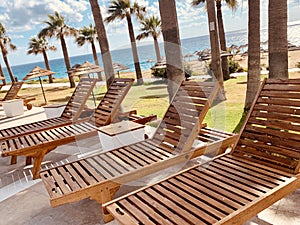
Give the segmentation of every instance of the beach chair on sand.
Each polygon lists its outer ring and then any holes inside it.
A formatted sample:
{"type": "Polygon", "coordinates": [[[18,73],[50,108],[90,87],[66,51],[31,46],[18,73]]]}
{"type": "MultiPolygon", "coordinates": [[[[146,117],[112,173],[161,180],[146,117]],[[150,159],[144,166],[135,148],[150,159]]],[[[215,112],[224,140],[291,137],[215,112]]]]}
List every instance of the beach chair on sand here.
{"type": "Polygon", "coordinates": [[[104,205],[104,213],[111,213],[120,224],[140,225],[157,224],[231,224],[242,224],[250,219],[285,196],[300,188],[300,180],[299,176],[300,162],[300,79],[292,80],[271,80],[264,81],[243,127],[236,145],[230,153],[218,156],[203,164],[196,165],[159,182],[129,194],[104,205]]]}
{"type": "Polygon", "coordinates": [[[74,142],[79,139],[97,135],[97,127],[108,125],[113,119],[117,115],[119,107],[128,92],[134,81],[134,79],[128,78],[116,78],[110,86],[91,117],[87,120],[85,120],[64,126],[61,126],[50,129],[48,128],[41,131],[33,132],[23,135],[20,134],[17,136],[3,140],[0,140],[0,151],[2,157],[13,156],[11,157],[26,156],[26,165],[31,164],[32,157],[34,161],[33,166],[33,178],[35,179],[39,177],[39,172],[43,158],[46,154],[54,149],[58,146],[74,142]]]}
{"type": "Polygon", "coordinates": [[[97,81],[96,79],[82,78],[79,82],[60,116],[55,118],[50,118],[45,120],[29,123],[22,125],[8,128],[0,130],[0,140],[3,140],[38,131],[53,128],[70,124],[76,121],[80,116],[85,106],[86,102],[92,91],[97,81]]]}
{"type": "Polygon", "coordinates": [[[10,87],[1,101],[1,102],[6,101],[12,100],[15,99],[23,99],[23,103],[25,107],[26,106],[28,110],[32,109],[32,104],[28,102],[35,100],[35,98],[33,97],[18,96],[19,91],[20,91],[22,86],[24,82],[13,82],[10,87]]]}
{"type": "Polygon", "coordinates": [[[218,90],[218,84],[209,82],[184,81],[179,88],[161,122],[152,138],[133,144],[108,151],[97,155],[45,170],[39,174],[50,196],[51,207],[53,207],[77,201],[88,198],[95,200],[101,204],[110,201],[115,193],[122,184],[162,170],[176,164],[185,162],[191,158],[204,154],[205,148],[191,150],[193,142],[197,138],[201,124],[218,90]]]}

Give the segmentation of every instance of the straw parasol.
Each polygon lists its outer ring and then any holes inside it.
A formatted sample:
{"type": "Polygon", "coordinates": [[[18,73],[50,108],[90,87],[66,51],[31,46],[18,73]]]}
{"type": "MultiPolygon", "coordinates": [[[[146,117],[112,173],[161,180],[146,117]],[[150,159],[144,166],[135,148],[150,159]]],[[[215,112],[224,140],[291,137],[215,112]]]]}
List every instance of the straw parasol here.
{"type": "MultiPolygon", "coordinates": [[[[84,75],[88,75],[89,77],[89,74],[97,73],[101,73],[105,69],[97,65],[91,63],[87,61],[80,65],[76,63],[71,69],[66,72],[72,75],[70,76],[78,76],[80,77],[84,75]]],[[[96,100],[94,94],[94,92],[92,92],[92,94],[95,106],[96,106],[96,100]]]]}
{"type": "Polygon", "coordinates": [[[129,69],[129,67],[120,63],[116,62],[114,63],[113,64],[113,68],[116,74],[117,71],[118,77],[120,77],[119,71],[125,70],[129,69]]]}
{"type": "Polygon", "coordinates": [[[83,75],[87,75],[93,73],[101,73],[105,69],[97,65],[91,63],[87,61],[85,62],[79,66],[78,67],[78,63],[66,72],[72,75],[70,76],[79,76],[79,77],[83,75]]]}
{"type": "Polygon", "coordinates": [[[37,78],[39,78],[39,80],[41,87],[43,95],[45,102],[46,105],[47,103],[47,101],[45,95],[44,89],[42,83],[41,77],[45,76],[49,76],[53,74],[55,74],[55,72],[48,70],[42,68],[38,66],[36,66],[22,79],[23,81],[26,80],[37,78]]]}

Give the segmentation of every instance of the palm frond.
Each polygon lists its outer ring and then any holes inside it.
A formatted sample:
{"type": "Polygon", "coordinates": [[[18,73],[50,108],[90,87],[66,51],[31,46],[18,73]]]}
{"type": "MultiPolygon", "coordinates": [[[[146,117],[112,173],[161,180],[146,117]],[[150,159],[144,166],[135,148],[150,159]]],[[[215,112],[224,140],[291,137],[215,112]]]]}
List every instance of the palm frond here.
{"type": "Polygon", "coordinates": [[[207,3],[206,2],[205,0],[193,0],[191,3],[192,6],[197,6],[203,3],[207,3]]]}

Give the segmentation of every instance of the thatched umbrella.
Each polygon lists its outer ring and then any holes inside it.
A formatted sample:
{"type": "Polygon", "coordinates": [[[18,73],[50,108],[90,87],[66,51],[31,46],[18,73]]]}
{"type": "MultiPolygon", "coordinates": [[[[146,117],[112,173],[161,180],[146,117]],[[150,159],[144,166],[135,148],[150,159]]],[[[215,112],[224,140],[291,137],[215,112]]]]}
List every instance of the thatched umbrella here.
{"type": "Polygon", "coordinates": [[[83,75],[88,75],[92,73],[101,73],[105,69],[97,65],[91,63],[87,61],[85,62],[79,66],[77,64],[67,71],[67,73],[71,74],[71,76],[79,76],[79,77],[83,75]]]}
{"type": "Polygon", "coordinates": [[[41,77],[45,76],[49,76],[53,74],[55,74],[55,72],[41,68],[37,66],[33,68],[22,80],[27,80],[37,78],[39,78],[39,80],[41,87],[43,95],[45,102],[46,105],[47,103],[47,101],[45,95],[44,89],[42,83],[41,77]]]}
{"type": "MultiPolygon", "coordinates": [[[[66,72],[72,75],[70,76],[77,76],[81,77],[83,75],[87,75],[95,73],[101,73],[105,69],[97,65],[91,63],[87,61],[80,65],[77,65],[79,64],[74,65],[71,69],[66,72]]],[[[94,92],[92,92],[92,94],[95,106],[96,106],[96,98],[95,100],[94,92]]]]}
{"type": "Polygon", "coordinates": [[[116,74],[117,71],[118,77],[120,77],[119,71],[120,73],[120,71],[129,69],[129,67],[120,63],[117,62],[113,63],[113,68],[116,74]]]}

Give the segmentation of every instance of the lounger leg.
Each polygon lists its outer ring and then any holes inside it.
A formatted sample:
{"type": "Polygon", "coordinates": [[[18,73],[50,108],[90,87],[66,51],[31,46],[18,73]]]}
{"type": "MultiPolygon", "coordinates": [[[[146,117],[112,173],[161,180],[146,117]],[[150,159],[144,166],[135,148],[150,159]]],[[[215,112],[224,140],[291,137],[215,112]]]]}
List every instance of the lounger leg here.
{"type": "Polygon", "coordinates": [[[29,165],[33,164],[32,163],[32,157],[31,156],[27,156],[26,159],[26,166],[29,165]]]}
{"type": "Polygon", "coordinates": [[[33,174],[33,179],[37,179],[39,178],[39,174],[41,166],[41,164],[45,155],[47,152],[47,150],[44,150],[37,153],[37,154],[33,156],[34,161],[33,166],[32,172],[33,174]]]}
{"type": "MultiPolygon", "coordinates": [[[[104,188],[100,190],[101,191],[96,194],[95,193],[91,199],[96,201],[100,204],[102,204],[111,201],[117,191],[119,190],[120,186],[117,186],[113,188],[104,188]]],[[[111,216],[108,211],[103,211],[103,219],[105,223],[109,222],[109,221],[113,220],[112,214],[111,216]]]]}
{"type": "Polygon", "coordinates": [[[18,163],[17,162],[17,156],[11,156],[11,165],[18,163]]]}

